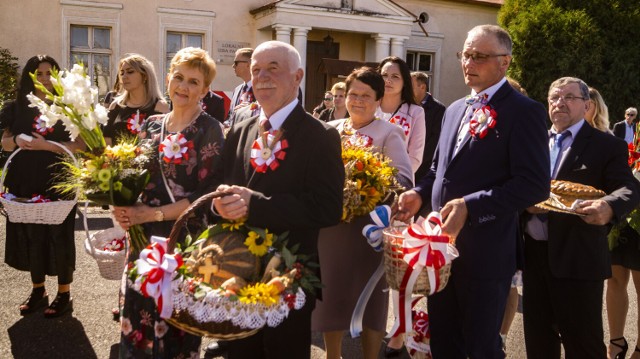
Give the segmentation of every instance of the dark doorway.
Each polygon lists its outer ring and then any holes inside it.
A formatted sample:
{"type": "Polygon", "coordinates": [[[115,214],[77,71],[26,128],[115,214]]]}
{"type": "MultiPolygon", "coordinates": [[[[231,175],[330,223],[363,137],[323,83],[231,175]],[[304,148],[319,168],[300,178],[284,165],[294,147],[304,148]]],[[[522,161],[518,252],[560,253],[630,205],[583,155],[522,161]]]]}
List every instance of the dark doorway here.
{"type": "Polygon", "coordinates": [[[331,84],[327,84],[325,75],[320,68],[322,58],[339,59],[339,44],[332,41],[308,41],[307,46],[307,56],[305,74],[306,78],[305,99],[306,109],[311,113],[313,108],[322,102],[325,91],[330,89],[331,84]]]}

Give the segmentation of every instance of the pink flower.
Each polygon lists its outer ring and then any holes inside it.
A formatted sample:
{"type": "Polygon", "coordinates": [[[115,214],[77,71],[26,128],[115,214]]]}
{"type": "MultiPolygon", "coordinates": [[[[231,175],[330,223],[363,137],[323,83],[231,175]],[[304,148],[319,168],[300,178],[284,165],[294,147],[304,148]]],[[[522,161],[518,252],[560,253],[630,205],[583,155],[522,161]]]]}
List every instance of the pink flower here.
{"type": "Polygon", "coordinates": [[[169,328],[169,327],[166,323],[166,322],[161,320],[155,323],[154,328],[155,336],[158,338],[162,338],[167,332],[169,328]]]}
{"type": "Polygon", "coordinates": [[[128,318],[122,317],[120,321],[121,326],[121,330],[122,332],[125,336],[130,334],[132,330],[132,326],[130,321],[128,318]]]}

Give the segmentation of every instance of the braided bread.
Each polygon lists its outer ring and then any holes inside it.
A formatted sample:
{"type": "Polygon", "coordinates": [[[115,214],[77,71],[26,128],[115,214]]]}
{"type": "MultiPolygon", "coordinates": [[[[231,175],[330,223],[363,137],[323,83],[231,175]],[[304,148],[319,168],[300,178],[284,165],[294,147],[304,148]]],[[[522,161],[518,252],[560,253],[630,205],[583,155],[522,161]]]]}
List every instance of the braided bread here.
{"type": "Polygon", "coordinates": [[[593,200],[601,198],[606,195],[606,193],[591,186],[562,180],[551,180],[551,191],[550,198],[538,204],[538,207],[550,210],[559,210],[563,212],[570,210],[576,200],[593,200]]]}

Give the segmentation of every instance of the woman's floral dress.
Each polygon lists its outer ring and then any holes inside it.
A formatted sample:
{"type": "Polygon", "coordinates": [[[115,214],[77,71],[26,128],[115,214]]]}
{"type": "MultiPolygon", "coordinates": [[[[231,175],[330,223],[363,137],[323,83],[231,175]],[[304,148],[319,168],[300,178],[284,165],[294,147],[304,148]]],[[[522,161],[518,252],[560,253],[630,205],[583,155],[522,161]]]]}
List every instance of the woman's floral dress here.
{"type": "MultiPolygon", "coordinates": [[[[177,201],[187,197],[191,203],[203,195],[214,190],[222,181],[222,167],[221,152],[224,139],[222,129],[217,121],[204,112],[181,132],[169,133],[163,125],[166,115],[151,116],[140,131],[140,138],[151,141],[158,154],[151,164],[151,180],[142,195],[142,202],[153,207],[171,203],[160,169],[165,175],[167,184],[177,201]]],[[[172,326],[160,318],[153,298],[146,298],[131,288],[128,280],[121,312],[121,335],[120,358],[199,358],[200,352],[201,337],[189,334],[172,326]]],[[[174,221],[143,223],[147,238],[153,235],[168,237],[174,221]]],[[[188,223],[189,232],[194,235],[204,228],[205,222],[197,216],[188,223]]],[[[138,253],[130,253],[129,268],[138,257],[138,253]]]]}

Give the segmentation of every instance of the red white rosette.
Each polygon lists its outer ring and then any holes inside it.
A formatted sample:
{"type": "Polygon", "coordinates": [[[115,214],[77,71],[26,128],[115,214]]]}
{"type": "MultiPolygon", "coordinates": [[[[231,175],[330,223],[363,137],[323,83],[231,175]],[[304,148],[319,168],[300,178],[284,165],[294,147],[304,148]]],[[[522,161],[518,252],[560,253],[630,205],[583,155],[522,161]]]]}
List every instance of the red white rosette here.
{"type": "Polygon", "coordinates": [[[53,127],[48,127],[45,121],[41,117],[41,115],[37,115],[34,119],[33,127],[35,131],[41,135],[45,136],[48,132],[49,133],[53,132],[53,127]]]}
{"type": "Polygon", "coordinates": [[[496,111],[489,106],[484,105],[473,112],[473,116],[469,123],[469,132],[472,137],[476,137],[477,135],[481,139],[485,137],[489,129],[494,128],[497,122],[496,120],[497,116],[496,111]]]}
{"type": "Polygon", "coordinates": [[[389,123],[390,122],[397,125],[401,127],[407,137],[409,135],[411,128],[411,126],[409,120],[405,117],[400,115],[396,115],[389,119],[389,123]]]}
{"type": "Polygon", "coordinates": [[[274,134],[269,133],[265,136],[259,136],[257,140],[253,143],[250,155],[251,159],[251,164],[256,171],[262,173],[266,173],[267,169],[276,170],[280,165],[279,161],[285,160],[286,152],[284,151],[288,146],[286,139],[278,140],[274,134]]]}
{"type": "Polygon", "coordinates": [[[168,163],[180,164],[184,158],[184,160],[189,160],[189,155],[188,150],[193,148],[193,143],[185,138],[183,134],[179,133],[167,136],[160,144],[158,149],[163,156],[163,160],[168,163]]]}
{"type": "Polygon", "coordinates": [[[183,264],[183,260],[179,254],[173,255],[166,253],[168,239],[162,237],[152,236],[150,240],[151,244],[141,251],[140,256],[135,265],[139,276],[136,282],[140,287],[142,294],[147,297],[153,297],[160,312],[160,318],[171,318],[173,307],[172,292],[171,285],[175,270],[183,264]]]}
{"type": "Polygon", "coordinates": [[[146,114],[140,114],[140,110],[137,110],[136,113],[131,115],[127,120],[127,129],[133,134],[137,134],[141,131],[142,125],[146,116],[146,114]]]}
{"type": "Polygon", "coordinates": [[[356,132],[356,133],[352,135],[347,138],[347,142],[351,145],[359,147],[368,147],[372,146],[373,142],[373,140],[370,136],[356,132]]]}

